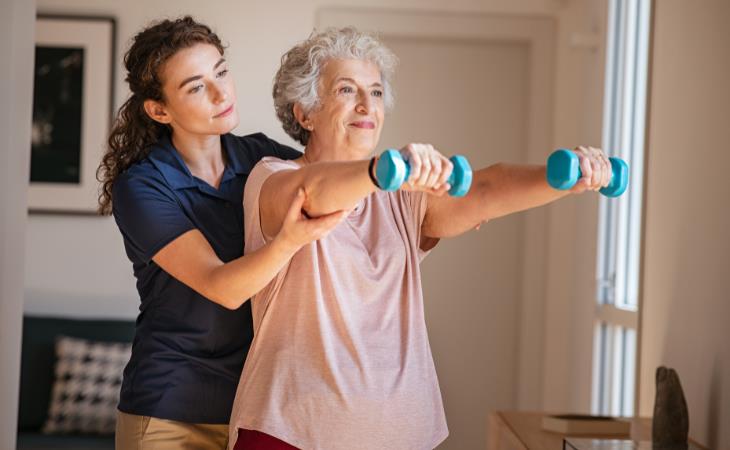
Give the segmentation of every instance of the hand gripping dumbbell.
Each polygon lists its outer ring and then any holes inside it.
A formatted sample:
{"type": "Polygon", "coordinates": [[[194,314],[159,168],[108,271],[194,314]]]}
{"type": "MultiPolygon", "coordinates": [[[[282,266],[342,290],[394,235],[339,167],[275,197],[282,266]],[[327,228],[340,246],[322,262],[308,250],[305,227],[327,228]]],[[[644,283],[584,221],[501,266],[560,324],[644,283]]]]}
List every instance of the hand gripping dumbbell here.
{"type": "MultiPolygon", "coordinates": [[[[383,190],[388,191],[394,191],[398,190],[404,181],[408,179],[410,172],[410,167],[407,161],[405,161],[399,151],[392,149],[388,149],[381,154],[377,162],[376,171],[376,176],[378,183],[383,190]]],[[[450,190],[448,191],[449,195],[459,197],[465,196],[468,192],[472,181],[472,170],[468,162],[464,156],[456,155],[449,158],[453,165],[453,170],[447,181],[451,186],[450,190]]]]}
{"type": "MultiPolygon", "coordinates": [[[[573,152],[566,149],[559,149],[552,153],[547,161],[547,181],[554,189],[565,190],[571,189],[582,176],[579,164],[579,157],[573,152]]],[[[621,159],[616,157],[610,157],[612,171],[611,180],[608,186],[602,188],[599,192],[605,196],[610,197],[617,197],[623,194],[627,188],[629,173],[627,163],[621,159]]]]}

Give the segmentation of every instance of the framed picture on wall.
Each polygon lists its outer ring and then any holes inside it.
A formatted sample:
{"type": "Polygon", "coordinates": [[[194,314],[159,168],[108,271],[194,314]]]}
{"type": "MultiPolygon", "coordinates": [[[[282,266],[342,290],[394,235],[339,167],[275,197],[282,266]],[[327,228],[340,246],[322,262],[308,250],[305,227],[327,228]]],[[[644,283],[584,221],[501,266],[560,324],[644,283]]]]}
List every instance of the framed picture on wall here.
{"type": "Polygon", "coordinates": [[[28,200],[30,212],[91,214],[95,213],[100,183],[96,181],[96,170],[101,160],[113,115],[113,87],[116,22],[111,17],[94,17],[39,15],[36,21],[33,116],[31,146],[30,186],[28,200]]]}

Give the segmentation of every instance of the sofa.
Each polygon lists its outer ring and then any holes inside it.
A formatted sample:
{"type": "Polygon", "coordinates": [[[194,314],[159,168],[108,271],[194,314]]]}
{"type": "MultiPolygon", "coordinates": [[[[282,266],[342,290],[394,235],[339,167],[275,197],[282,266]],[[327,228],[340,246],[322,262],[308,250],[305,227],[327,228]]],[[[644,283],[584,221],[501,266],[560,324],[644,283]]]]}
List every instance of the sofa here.
{"type": "Polygon", "coordinates": [[[19,405],[17,450],[83,449],[114,449],[114,435],[84,434],[45,434],[41,431],[48,416],[48,411],[54,379],[54,367],[56,362],[55,343],[58,336],[66,336],[94,341],[128,343],[132,341],[135,327],[134,320],[97,320],[24,316],[23,327],[19,405]]]}

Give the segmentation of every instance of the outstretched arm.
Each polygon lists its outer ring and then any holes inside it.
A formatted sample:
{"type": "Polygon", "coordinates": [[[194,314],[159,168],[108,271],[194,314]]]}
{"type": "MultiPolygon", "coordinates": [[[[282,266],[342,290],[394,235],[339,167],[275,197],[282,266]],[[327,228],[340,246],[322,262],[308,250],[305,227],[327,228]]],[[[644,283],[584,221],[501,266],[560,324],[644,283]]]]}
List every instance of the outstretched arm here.
{"type": "MultiPolygon", "coordinates": [[[[300,189],[306,193],[306,200],[302,208],[309,217],[317,217],[340,210],[350,210],[362,199],[378,189],[369,175],[370,160],[357,160],[355,161],[332,161],[311,163],[297,169],[279,171],[270,175],[263,184],[260,193],[260,211],[262,228],[266,236],[274,236],[278,231],[285,216],[285,207],[300,189]]],[[[445,182],[450,172],[450,163],[429,145],[409,144],[402,151],[413,168],[409,179],[412,184],[403,186],[404,189],[419,190],[431,193],[435,199],[443,195],[447,189],[445,182]]]]}
{"type": "Polygon", "coordinates": [[[515,165],[499,163],[474,172],[472,186],[468,194],[463,197],[437,197],[429,196],[427,209],[422,230],[424,237],[439,238],[455,236],[477,227],[483,222],[517,212],[544,205],[572,193],[579,193],[588,190],[597,190],[610,184],[611,166],[606,156],[601,150],[589,147],[578,147],[575,151],[578,156],[583,176],[570,191],[554,190],[546,181],[546,165],[515,165]]]}

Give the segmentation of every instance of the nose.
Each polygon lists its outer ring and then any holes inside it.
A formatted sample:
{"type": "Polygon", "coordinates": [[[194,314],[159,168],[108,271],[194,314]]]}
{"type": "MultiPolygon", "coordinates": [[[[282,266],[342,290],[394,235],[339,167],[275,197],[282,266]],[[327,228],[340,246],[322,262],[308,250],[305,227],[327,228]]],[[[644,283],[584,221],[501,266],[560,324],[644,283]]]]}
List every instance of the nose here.
{"type": "Polygon", "coordinates": [[[228,97],[227,91],[224,86],[217,83],[213,83],[209,91],[211,95],[213,103],[218,104],[225,102],[228,97]]]}
{"type": "Polygon", "coordinates": [[[356,112],[363,114],[368,114],[372,110],[373,104],[372,105],[373,100],[371,96],[366,92],[361,92],[358,97],[358,101],[356,107],[356,112]]]}

